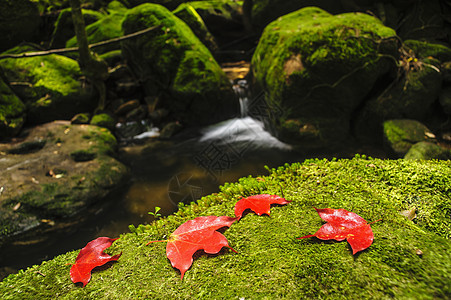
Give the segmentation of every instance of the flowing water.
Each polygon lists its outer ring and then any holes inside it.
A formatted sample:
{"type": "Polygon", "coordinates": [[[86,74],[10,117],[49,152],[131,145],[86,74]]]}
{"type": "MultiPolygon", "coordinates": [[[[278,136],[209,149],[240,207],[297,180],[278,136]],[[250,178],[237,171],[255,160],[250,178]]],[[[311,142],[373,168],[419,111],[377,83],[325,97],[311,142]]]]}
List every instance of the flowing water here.
{"type": "MultiPolygon", "coordinates": [[[[177,208],[177,203],[181,202],[188,203],[196,200],[203,196],[219,191],[219,186],[227,182],[233,182],[242,176],[268,174],[264,166],[275,167],[287,162],[298,161],[303,158],[291,150],[291,146],[281,142],[266,131],[261,122],[247,115],[249,101],[244,93],[241,98],[241,117],[232,119],[203,128],[196,132],[182,135],[169,141],[151,140],[144,144],[128,146],[120,149],[120,159],[131,168],[131,178],[127,185],[119,188],[104,201],[78,215],[75,219],[64,220],[55,225],[59,230],[53,230],[51,235],[41,232],[14,242],[0,253],[0,276],[5,275],[52,258],[56,255],[84,247],[89,241],[100,236],[118,237],[122,233],[129,232],[128,226],[148,223],[154,220],[147,212],[154,212],[156,207],[161,207],[160,213],[164,216],[173,213],[177,208]]],[[[147,132],[141,134],[135,138],[158,136],[158,129],[152,128],[147,132]]]]}

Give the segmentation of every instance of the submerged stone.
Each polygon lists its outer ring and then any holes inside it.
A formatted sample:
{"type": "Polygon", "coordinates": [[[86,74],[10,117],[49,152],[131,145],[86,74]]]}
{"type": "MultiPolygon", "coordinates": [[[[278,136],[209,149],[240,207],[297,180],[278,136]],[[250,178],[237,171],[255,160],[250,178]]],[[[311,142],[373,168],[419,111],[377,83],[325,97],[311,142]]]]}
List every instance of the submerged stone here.
{"type": "Polygon", "coordinates": [[[0,144],[0,167],[2,174],[0,181],[1,196],[0,201],[0,248],[4,247],[9,238],[20,233],[29,232],[46,225],[44,220],[50,219],[56,222],[64,218],[71,216],[103,198],[117,186],[124,182],[127,168],[122,164],[110,156],[115,152],[116,140],[107,129],[89,125],[72,125],[68,122],[59,121],[38,126],[27,131],[27,137],[19,143],[0,144]]]}

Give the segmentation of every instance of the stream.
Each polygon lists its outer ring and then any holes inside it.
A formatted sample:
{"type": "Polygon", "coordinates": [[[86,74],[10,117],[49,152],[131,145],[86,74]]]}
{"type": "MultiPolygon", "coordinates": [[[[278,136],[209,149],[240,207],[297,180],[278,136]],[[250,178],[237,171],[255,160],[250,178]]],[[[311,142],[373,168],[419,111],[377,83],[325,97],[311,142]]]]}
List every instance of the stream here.
{"type": "MultiPolygon", "coordinates": [[[[156,206],[162,209],[158,212],[164,217],[176,211],[179,202],[189,203],[209,194],[219,191],[219,186],[227,182],[235,182],[238,178],[250,175],[266,175],[265,166],[276,167],[285,163],[303,160],[302,155],[293,151],[291,146],[279,141],[264,129],[264,125],[258,118],[249,116],[249,100],[244,96],[240,98],[241,106],[241,116],[206,127],[195,130],[187,130],[169,140],[150,139],[125,146],[120,148],[118,159],[130,167],[131,178],[127,184],[119,188],[103,201],[72,218],[58,222],[50,235],[45,232],[36,232],[31,236],[12,242],[11,246],[2,251],[0,258],[0,279],[6,275],[50,259],[59,254],[84,247],[86,243],[100,236],[117,237],[121,234],[129,232],[129,224],[137,225],[153,222],[153,217],[147,212],[155,212],[156,206]]],[[[158,136],[158,130],[152,127],[148,133],[144,133],[139,136],[158,136]]]]}

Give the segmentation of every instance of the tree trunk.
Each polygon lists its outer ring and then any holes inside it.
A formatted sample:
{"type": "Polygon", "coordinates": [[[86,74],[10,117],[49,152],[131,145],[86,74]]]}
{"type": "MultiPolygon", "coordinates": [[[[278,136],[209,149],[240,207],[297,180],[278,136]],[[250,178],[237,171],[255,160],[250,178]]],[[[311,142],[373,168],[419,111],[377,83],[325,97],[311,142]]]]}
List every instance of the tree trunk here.
{"type": "Polygon", "coordinates": [[[106,93],[105,81],[108,76],[108,67],[105,61],[90,51],[90,50],[85,29],[85,25],[81,9],[80,0],[70,0],[73,22],[79,48],[79,65],[81,70],[92,83],[99,93],[99,100],[97,110],[103,110],[105,105],[106,93]]]}
{"type": "Polygon", "coordinates": [[[251,33],[253,32],[252,19],[252,12],[253,0],[244,0],[242,8],[243,12],[243,21],[245,29],[247,33],[251,33]]]}

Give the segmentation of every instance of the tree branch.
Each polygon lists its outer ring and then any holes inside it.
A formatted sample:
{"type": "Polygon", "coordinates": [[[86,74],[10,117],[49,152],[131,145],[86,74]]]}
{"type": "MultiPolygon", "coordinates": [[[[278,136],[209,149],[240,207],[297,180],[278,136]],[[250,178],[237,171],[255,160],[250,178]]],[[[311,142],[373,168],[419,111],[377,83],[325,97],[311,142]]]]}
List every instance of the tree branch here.
{"type": "MultiPolygon", "coordinates": [[[[43,51],[31,52],[16,54],[10,54],[0,55],[0,59],[13,58],[22,58],[29,57],[42,56],[54,54],[60,54],[78,51],[80,47],[72,47],[70,48],[54,49],[43,51]]],[[[161,24],[156,26],[150,27],[140,31],[136,32],[120,37],[92,44],[88,46],[90,49],[118,42],[135,37],[139,36],[157,29],[161,27],[161,24]]]]}

